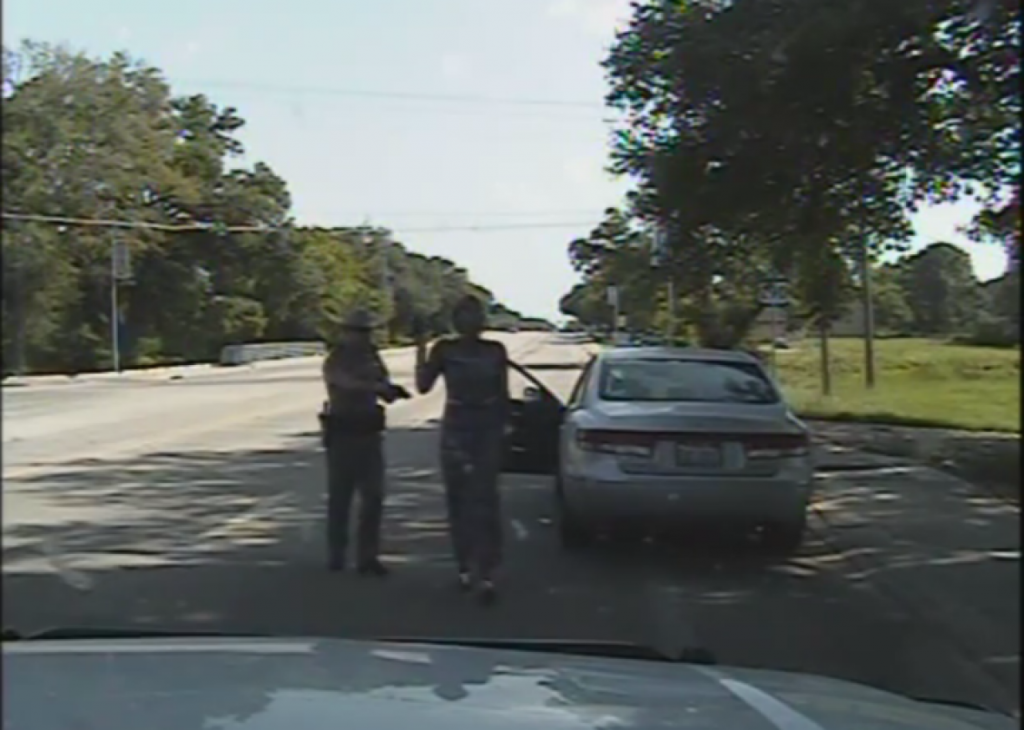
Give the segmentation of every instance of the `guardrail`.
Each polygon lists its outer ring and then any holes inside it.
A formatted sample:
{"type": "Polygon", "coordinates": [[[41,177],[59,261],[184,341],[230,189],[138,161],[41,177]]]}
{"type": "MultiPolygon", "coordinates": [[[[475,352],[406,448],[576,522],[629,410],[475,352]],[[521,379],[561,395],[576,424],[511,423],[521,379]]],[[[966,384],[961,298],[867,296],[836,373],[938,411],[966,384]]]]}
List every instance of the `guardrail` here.
{"type": "Polygon", "coordinates": [[[223,366],[235,366],[260,361],[273,360],[320,355],[325,354],[326,348],[324,342],[271,342],[269,343],[237,344],[223,347],[220,354],[219,363],[223,366]]]}

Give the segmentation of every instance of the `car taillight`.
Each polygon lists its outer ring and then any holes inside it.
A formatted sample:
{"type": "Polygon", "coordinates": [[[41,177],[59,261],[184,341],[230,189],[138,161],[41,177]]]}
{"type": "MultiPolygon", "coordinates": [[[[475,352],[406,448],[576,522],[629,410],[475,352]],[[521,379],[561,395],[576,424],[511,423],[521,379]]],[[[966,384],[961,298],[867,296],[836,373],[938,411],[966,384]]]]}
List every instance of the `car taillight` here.
{"type": "Polygon", "coordinates": [[[757,459],[772,459],[804,456],[809,453],[810,441],[807,434],[765,434],[748,437],[745,441],[745,449],[748,458],[757,459]]]}
{"type": "Polygon", "coordinates": [[[627,432],[603,430],[579,430],[577,434],[577,445],[583,450],[593,452],[619,455],[624,456],[648,457],[652,454],[656,441],[655,435],[638,432],[627,432]]]}

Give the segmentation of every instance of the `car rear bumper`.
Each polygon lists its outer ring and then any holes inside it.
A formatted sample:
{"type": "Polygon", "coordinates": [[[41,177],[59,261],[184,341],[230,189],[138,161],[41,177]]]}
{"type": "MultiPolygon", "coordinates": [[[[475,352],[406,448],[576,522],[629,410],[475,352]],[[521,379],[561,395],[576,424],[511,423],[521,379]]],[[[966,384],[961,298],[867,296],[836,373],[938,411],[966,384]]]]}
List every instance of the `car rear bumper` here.
{"type": "Polygon", "coordinates": [[[813,476],[810,471],[794,470],[770,477],[672,477],[629,475],[614,478],[579,475],[562,477],[562,488],[566,506],[575,517],[589,521],[625,520],[658,523],[673,521],[708,520],[743,523],[790,522],[801,518],[809,505],[813,489],[813,476]]]}

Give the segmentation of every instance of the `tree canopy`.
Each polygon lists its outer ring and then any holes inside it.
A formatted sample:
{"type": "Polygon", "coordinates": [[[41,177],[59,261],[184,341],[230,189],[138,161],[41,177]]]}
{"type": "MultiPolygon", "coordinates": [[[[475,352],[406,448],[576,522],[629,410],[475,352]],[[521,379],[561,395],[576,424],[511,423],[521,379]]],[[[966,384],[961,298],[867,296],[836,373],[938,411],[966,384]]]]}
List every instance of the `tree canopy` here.
{"type": "Polygon", "coordinates": [[[392,342],[407,336],[418,318],[435,333],[446,331],[452,303],[468,292],[487,300],[498,326],[548,326],[507,309],[454,262],[409,251],[387,228],[303,227],[293,222],[288,184],[267,164],[239,165],[243,147],[236,134],[246,123],[236,108],[219,105],[204,95],[176,96],[158,69],[122,54],[97,60],[61,47],[29,42],[3,52],[3,333],[4,371],[83,371],[109,367],[111,359],[111,258],[115,239],[130,252],[131,278],[119,287],[122,359],[126,365],[214,359],[223,345],[240,342],[332,338],[341,317],[355,304],[372,308],[392,342]],[[63,224],[5,217],[9,213],[80,220],[63,224]],[[129,221],[129,229],[84,223],[96,221],[129,221]],[[175,231],[140,226],[183,227],[175,231]]]}
{"type": "MultiPolygon", "coordinates": [[[[609,85],[608,104],[620,114],[611,141],[611,169],[636,182],[622,212],[635,228],[659,228],[667,234],[665,264],[633,279],[649,293],[671,276],[676,282],[682,308],[702,342],[735,343],[758,314],[757,282],[781,274],[789,279],[800,308],[826,321],[843,310],[864,260],[875,261],[884,253],[903,249],[912,232],[908,217],[921,203],[953,200],[971,194],[990,206],[978,223],[979,236],[1000,237],[1007,231],[1006,193],[1019,200],[1020,76],[1019,4],[1005,0],[854,0],[838,4],[799,0],[637,0],[628,26],[618,33],[604,63],[609,85]]],[[[605,241],[604,247],[590,246],[610,263],[573,259],[586,284],[598,285],[595,272],[610,273],[619,245],[599,227],[588,238],[605,241]]]]}

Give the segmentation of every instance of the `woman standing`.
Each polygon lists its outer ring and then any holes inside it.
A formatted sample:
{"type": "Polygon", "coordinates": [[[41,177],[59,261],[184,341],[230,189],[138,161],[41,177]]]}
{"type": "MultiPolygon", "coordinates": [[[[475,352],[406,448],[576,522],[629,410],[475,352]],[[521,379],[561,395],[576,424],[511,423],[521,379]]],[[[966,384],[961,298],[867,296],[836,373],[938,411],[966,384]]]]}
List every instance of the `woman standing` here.
{"type": "Polygon", "coordinates": [[[486,325],[486,307],[477,297],[465,296],[453,308],[453,326],[457,337],[439,340],[428,353],[422,336],[417,339],[416,358],[417,388],[421,394],[429,393],[439,377],[443,377],[447,391],[441,430],[441,463],[446,492],[450,532],[460,587],[468,591],[476,585],[481,602],[491,604],[497,596],[493,573],[501,562],[502,520],[498,482],[502,456],[504,430],[508,414],[508,357],[503,343],[482,338],[486,325]]]}

